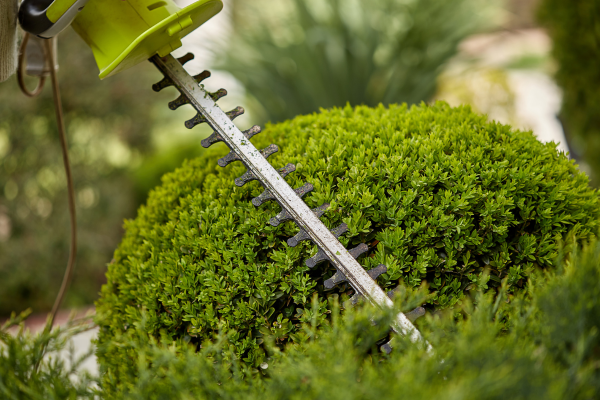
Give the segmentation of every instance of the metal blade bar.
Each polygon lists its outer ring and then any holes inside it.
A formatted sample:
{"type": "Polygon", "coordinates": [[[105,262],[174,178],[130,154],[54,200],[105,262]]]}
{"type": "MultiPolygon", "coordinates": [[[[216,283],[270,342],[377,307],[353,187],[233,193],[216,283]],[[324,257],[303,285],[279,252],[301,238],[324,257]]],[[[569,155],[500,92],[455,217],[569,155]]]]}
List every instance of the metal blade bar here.
{"type": "MultiPolygon", "coordinates": [[[[195,81],[172,55],[161,58],[156,55],[150,59],[166,77],[170,78],[176,87],[189,98],[192,106],[205,117],[210,126],[222,137],[228,146],[252,172],[285,210],[291,215],[298,225],[308,233],[315,244],[326,253],[330,260],[338,270],[343,272],[351,286],[371,303],[381,308],[393,308],[393,302],[306,204],[302,200],[256,148],[217,105],[208,92],[195,81]]],[[[397,333],[409,336],[413,342],[422,341],[421,334],[404,314],[399,313],[393,322],[392,329],[397,333]]]]}

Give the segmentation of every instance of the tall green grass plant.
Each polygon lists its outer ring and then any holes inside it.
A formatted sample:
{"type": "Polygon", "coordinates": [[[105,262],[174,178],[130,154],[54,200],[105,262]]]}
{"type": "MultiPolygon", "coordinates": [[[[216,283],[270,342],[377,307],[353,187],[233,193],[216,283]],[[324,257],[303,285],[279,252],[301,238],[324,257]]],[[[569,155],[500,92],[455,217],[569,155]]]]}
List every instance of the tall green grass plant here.
{"type": "Polygon", "coordinates": [[[232,74],[243,84],[250,98],[255,100],[255,117],[264,121],[278,122],[325,108],[349,104],[374,106],[405,102],[411,104],[429,100],[436,90],[436,79],[444,65],[456,52],[459,42],[472,33],[494,26],[498,2],[474,0],[283,0],[275,2],[266,0],[239,0],[233,3],[233,32],[226,44],[217,50],[221,57],[218,67],[232,74]]]}

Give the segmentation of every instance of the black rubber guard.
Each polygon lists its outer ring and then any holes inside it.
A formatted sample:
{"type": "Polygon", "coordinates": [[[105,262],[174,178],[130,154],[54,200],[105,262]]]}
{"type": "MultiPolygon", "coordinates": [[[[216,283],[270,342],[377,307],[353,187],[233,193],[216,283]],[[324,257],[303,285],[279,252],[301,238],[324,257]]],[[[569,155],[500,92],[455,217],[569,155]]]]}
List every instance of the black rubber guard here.
{"type": "Polygon", "coordinates": [[[46,31],[51,28],[53,24],[46,15],[47,10],[54,0],[23,0],[19,9],[18,18],[21,28],[27,32],[36,36],[46,31]]]}

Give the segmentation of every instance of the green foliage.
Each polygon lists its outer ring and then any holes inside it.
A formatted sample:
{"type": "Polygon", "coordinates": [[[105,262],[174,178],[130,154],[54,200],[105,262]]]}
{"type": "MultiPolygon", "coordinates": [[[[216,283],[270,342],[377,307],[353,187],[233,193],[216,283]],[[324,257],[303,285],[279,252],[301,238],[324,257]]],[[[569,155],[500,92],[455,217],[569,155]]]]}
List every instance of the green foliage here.
{"type": "Polygon", "coordinates": [[[233,32],[228,42],[221,45],[217,52],[221,58],[218,67],[234,75],[245,87],[250,97],[258,102],[254,114],[266,121],[277,122],[316,111],[321,107],[328,108],[347,104],[375,106],[382,104],[406,102],[410,104],[430,99],[436,88],[436,79],[444,64],[455,54],[458,43],[467,36],[483,28],[493,26],[493,11],[497,2],[474,0],[418,0],[414,1],[392,0],[290,0],[274,2],[267,0],[237,0],[233,6],[233,32]]]}
{"type": "Polygon", "coordinates": [[[592,170],[592,178],[596,185],[600,184],[600,90],[600,70],[597,66],[600,62],[600,0],[575,0],[571,1],[551,0],[543,0],[540,6],[539,14],[541,22],[547,29],[553,41],[553,55],[559,64],[556,79],[563,91],[563,104],[561,115],[569,142],[576,154],[580,154],[592,170]]]}
{"type": "MultiPolygon", "coordinates": [[[[537,297],[536,302],[541,314],[540,321],[547,351],[564,367],[570,369],[568,378],[572,385],[580,385],[582,381],[589,380],[593,385],[593,393],[600,394],[600,249],[600,244],[577,252],[573,257],[573,261],[561,267],[561,276],[553,276],[537,297]]],[[[584,388],[570,388],[570,396],[584,388]]],[[[592,393],[592,388],[586,388],[590,393],[592,393]]],[[[591,395],[586,398],[596,397],[591,395]]]]}
{"type": "Polygon", "coordinates": [[[153,154],[146,156],[140,165],[133,171],[132,177],[136,198],[136,204],[143,204],[150,190],[160,184],[160,180],[163,175],[174,170],[182,164],[183,160],[198,157],[202,152],[202,147],[197,143],[194,145],[189,143],[184,145],[177,145],[167,149],[162,149],[153,154]]]}
{"type": "MultiPolygon", "coordinates": [[[[79,248],[73,283],[64,302],[67,308],[93,303],[104,280],[105,267],[121,238],[123,218],[135,215],[136,205],[131,181],[126,171],[140,153],[148,152],[149,134],[159,114],[152,112],[153,102],[146,99],[156,78],[151,65],[142,65],[110,79],[100,82],[92,54],[83,41],[69,30],[59,37],[60,81],[76,195],[79,233],[79,248]]],[[[21,311],[30,307],[39,312],[49,310],[59,289],[69,253],[69,231],[66,183],[49,82],[40,97],[31,100],[20,93],[15,77],[0,86],[0,316],[9,316],[11,311],[21,311]]],[[[166,98],[155,94],[158,103],[166,98]]],[[[159,105],[168,112],[164,102],[159,105]]],[[[36,83],[27,81],[30,88],[36,83]]]]}
{"type": "Polygon", "coordinates": [[[350,316],[349,326],[339,329],[327,327],[321,337],[300,351],[289,351],[276,368],[264,391],[255,398],[423,398],[473,398],[537,398],[541,399],[596,398],[600,393],[600,317],[600,246],[594,244],[577,256],[573,264],[565,266],[566,272],[557,275],[553,272],[530,281],[528,291],[514,296],[507,294],[505,285],[497,296],[477,294],[475,306],[468,301],[457,311],[436,317],[430,315],[419,324],[436,353],[428,357],[425,351],[404,338],[397,338],[396,350],[386,362],[380,362],[381,355],[368,351],[369,347],[355,345],[361,341],[373,344],[382,333],[368,324],[368,313],[350,316]]]}
{"type": "MultiPolygon", "coordinates": [[[[310,181],[316,189],[304,199],[311,208],[326,202],[332,204],[322,219],[330,229],[346,221],[350,231],[340,239],[348,248],[366,241],[371,250],[359,260],[367,270],[383,262],[389,271],[377,280],[386,289],[403,282],[410,289],[428,281],[432,294],[428,304],[441,309],[455,305],[472,289],[498,288],[503,279],[510,294],[525,286],[531,269],[550,266],[557,254],[558,241],[590,238],[597,232],[600,213],[598,193],[588,187],[587,177],[551,144],[539,143],[530,132],[517,131],[473,113],[468,107],[451,108],[443,102],[430,106],[348,107],[300,117],[278,125],[269,125],[256,141],[258,149],[275,142],[283,149],[269,159],[275,167],[294,162],[298,170],[287,178],[293,188],[310,181]]],[[[137,351],[128,345],[145,311],[147,331],[164,341],[182,340],[198,345],[221,331],[230,332],[231,350],[236,358],[255,368],[264,362],[264,336],[274,336],[277,344],[305,342],[300,325],[315,318],[319,327],[327,318],[331,305],[322,282],[335,272],[328,264],[309,271],[303,262],[317,251],[308,241],[292,249],[284,241],[299,231],[291,222],[273,228],[266,222],[280,209],[274,202],[256,210],[249,201],[263,190],[256,182],[238,189],[232,182],[245,171],[241,163],[219,170],[215,159],[225,154],[223,147],[213,146],[206,154],[163,178],[163,185],[154,190],[134,221],[126,221],[126,234],[109,267],[106,284],[97,305],[97,320],[101,328],[99,360],[107,372],[105,381],[113,385],[133,370],[137,351]],[[310,301],[315,292],[320,297],[316,314],[311,310],[310,301]]],[[[343,286],[334,291],[346,299],[351,290],[343,286]]]]}
{"type": "MultiPolygon", "coordinates": [[[[309,399],[372,399],[376,398],[445,399],[591,399],[600,396],[600,284],[600,247],[596,243],[574,257],[574,262],[561,265],[558,273],[539,273],[529,282],[527,290],[514,295],[507,294],[505,284],[497,297],[479,292],[474,298],[475,302],[467,301],[453,312],[430,314],[416,322],[435,350],[433,354],[401,337],[395,337],[395,350],[388,357],[376,351],[376,342],[387,333],[385,327],[392,315],[384,315],[368,307],[339,316],[339,310],[333,301],[332,319],[317,329],[310,322],[302,326],[311,339],[302,346],[289,344],[283,353],[275,346],[269,347],[269,357],[261,369],[268,379],[252,379],[252,373],[243,364],[227,358],[227,342],[221,334],[219,341],[206,345],[197,353],[195,347],[160,344],[147,335],[142,324],[136,329],[139,340],[135,344],[138,357],[136,375],[128,377],[133,386],[115,396],[124,399],[309,399]],[[374,315],[378,323],[374,327],[370,321],[374,315]]],[[[395,305],[407,310],[407,300],[416,300],[413,292],[395,305]]],[[[315,301],[313,311],[319,308],[315,301]]]]}
{"type": "MultiPolygon", "coordinates": [[[[387,332],[387,324],[394,313],[382,313],[367,306],[341,313],[337,299],[331,302],[331,318],[320,325],[315,318],[302,324],[301,329],[308,339],[302,345],[288,343],[284,352],[275,344],[273,336],[266,337],[267,357],[257,372],[236,358],[225,333],[221,331],[213,342],[205,341],[200,349],[181,340],[173,342],[164,337],[157,339],[148,333],[147,319],[143,317],[132,327],[128,345],[132,347],[133,369],[119,378],[129,383],[126,388],[116,393],[101,387],[97,391],[91,388],[85,374],[73,373],[78,378],[71,382],[66,378],[71,371],[64,363],[42,362],[36,373],[34,368],[43,345],[47,352],[59,342],[56,330],[52,335],[11,337],[4,326],[0,331],[0,367],[0,393],[7,398],[83,398],[150,399],[155,400],[170,399],[371,399],[375,398],[448,399],[497,399],[516,398],[539,399],[591,399],[600,396],[600,284],[600,245],[596,243],[575,252],[567,263],[560,263],[556,271],[536,272],[528,282],[527,289],[514,295],[507,293],[506,279],[498,295],[478,293],[455,310],[430,314],[418,320],[417,326],[435,349],[432,354],[402,337],[394,337],[394,350],[390,356],[378,353],[376,344],[387,332]]],[[[422,301],[425,288],[415,291],[406,290],[396,301],[396,309],[405,311],[422,301]]],[[[309,308],[313,316],[319,312],[319,302],[315,296],[309,308]]],[[[68,330],[61,333],[67,337],[71,334],[68,330]]]]}
{"type": "Polygon", "coordinates": [[[24,331],[22,323],[30,312],[21,313],[18,317],[14,315],[0,327],[0,397],[4,399],[17,399],[21,400],[36,399],[73,399],[93,398],[94,391],[91,389],[92,379],[87,373],[78,372],[79,365],[91,354],[86,354],[76,359],[71,348],[66,353],[68,341],[74,335],[90,328],[84,324],[71,322],[64,328],[59,328],[33,335],[24,331]],[[14,330],[20,325],[19,331],[14,330]],[[71,380],[76,375],[77,379],[71,380]],[[64,355],[60,356],[61,351],[64,355]]]}

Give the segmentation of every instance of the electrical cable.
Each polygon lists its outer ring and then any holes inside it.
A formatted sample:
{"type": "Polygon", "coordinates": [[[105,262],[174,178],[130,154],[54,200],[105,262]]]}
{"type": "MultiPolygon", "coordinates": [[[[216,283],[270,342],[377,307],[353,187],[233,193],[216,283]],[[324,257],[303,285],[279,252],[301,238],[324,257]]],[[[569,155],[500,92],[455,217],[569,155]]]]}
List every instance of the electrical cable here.
{"type": "Polygon", "coordinates": [[[61,286],[48,319],[47,326],[52,327],[55,318],[71,280],[77,253],[77,232],[75,202],[74,189],[68,151],[62,106],[53,49],[52,46],[54,39],[45,40],[44,42],[50,66],[50,72],[56,116],[60,139],[63,158],[63,162],[66,176],[68,193],[68,202],[70,219],[71,237],[69,258],[61,286]]]}
{"type": "MultiPolygon", "coordinates": [[[[38,85],[33,91],[29,91],[26,86],[24,79],[26,63],[25,61],[26,51],[26,47],[29,41],[30,33],[25,33],[19,49],[18,57],[17,78],[18,83],[21,90],[27,97],[37,97],[41,93],[45,83],[46,76],[42,74],[39,78],[38,85]]],[[[48,56],[46,50],[46,46],[43,47],[45,57],[47,60],[48,56]]],[[[53,64],[50,68],[54,68],[53,64]]]]}
{"type": "MultiPolygon", "coordinates": [[[[43,40],[43,45],[44,57],[50,73],[53,95],[53,99],[60,141],[67,184],[71,236],[69,257],[61,285],[50,313],[49,314],[45,330],[50,330],[53,326],[56,315],[61,305],[71,280],[77,253],[77,233],[74,188],[70,164],[61,99],[56,67],[55,56],[53,49],[53,45],[56,38],[43,40]]],[[[42,75],[35,90],[30,92],[26,87],[24,80],[24,73],[26,65],[25,55],[26,51],[26,47],[29,40],[29,34],[25,33],[23,40],[20,46],[18,60],[17,76],[19,85],[23,93],[29,97],[35,97],[39,95],[43,89],[46,77],[42,75]]]]}

